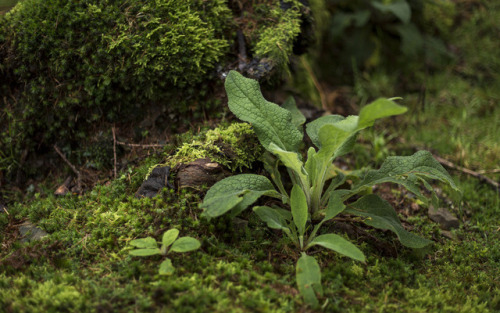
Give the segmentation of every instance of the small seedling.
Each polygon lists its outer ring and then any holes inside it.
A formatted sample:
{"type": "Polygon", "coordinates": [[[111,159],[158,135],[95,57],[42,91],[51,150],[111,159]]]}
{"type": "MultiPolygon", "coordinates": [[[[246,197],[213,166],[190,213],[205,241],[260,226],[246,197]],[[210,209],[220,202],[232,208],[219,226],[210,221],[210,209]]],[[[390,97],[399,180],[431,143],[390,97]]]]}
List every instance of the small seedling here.
{"type": "MultiPolygon", "coordinates": [[[[142,256],[163,255],[165,256],[171,252],[179,252],[179,253],[192,251],[198,249],[201,245],[197,239],[190,237],[182,237],[178,238],[179,230],[175,229],[170,229],[163,234],[162,242],[160,248],[158,248],[159,245],[154,238],[150,237],[143,238],[130,241],[130,244],[138,249],[129,250],[129,254],[135,256],[142,256]]],[[[174,272],[175,268],[169,258],[167,258],[160,264],[159,271],[159,275],[170,275],[174,272]]]]}
{"type": "Polygon", "coordinates": [[[230,109],[238,118],[251,124],[261,144],[267,151],[264,157],[264,164],[274,184],[267,177],[253,174],[243,174],[229,177],[216,183],[207,193],[201,205],[204,217],[213,218],[228,213],[235,217],[262,196],[269,196],[280,200],[291,209],[255,205],[252,210],[271,228],[282,230],[301,251],[296,268],[296,279],[299,291],[310,306],[318,306],[317,294],[322,295],[320,267],[315,258],[307,255],[306,251],[315,245],[329,249],[358,261],[365,261],[365,256],[354,244],[341,236],[332,233],[317,235],[321,226],[343,212],[358,216],[369,226],[394,232],[403,245],[413,248],[423,248],[432,242],[408,232],[403,228],[393,207],[385,200],[370,192],[373,185],[389,182],[403,185],[425,204],[429,200],[420,192],[421,185],[434,194],[430,181],[435,180],[450,184],[454,190],[459,190],[445,169],[426,151],[420,151],[411,156],[399,157],[388,157],[379,170],[371,170],[361,177],[353,173],[346,175],[333,164],[334,159],[352,151],[357,136],[360,131],[373,125],[376,120],[404,113],[408,109],[395,103],[393,99],[379,99],[363,107],[358,116],[329,115],[317,119],[307,124],[305,130],[315,147],[309,147],[305,161],[299,150],[303,143],[305,118],[297,108],[292,98],[281,107],[264,99],[257,82],[246,78],[234,71],[230,71],[225,83],[230,109]],[[290,193],[285,189],[279,168],[282,164],[286,167],[293,186],[290,193]],[[351,189],[340,189],[347,181],[352,181],[351,189]],[[346,201],[355,196],[360,196],[356,201],[346,201]]]}

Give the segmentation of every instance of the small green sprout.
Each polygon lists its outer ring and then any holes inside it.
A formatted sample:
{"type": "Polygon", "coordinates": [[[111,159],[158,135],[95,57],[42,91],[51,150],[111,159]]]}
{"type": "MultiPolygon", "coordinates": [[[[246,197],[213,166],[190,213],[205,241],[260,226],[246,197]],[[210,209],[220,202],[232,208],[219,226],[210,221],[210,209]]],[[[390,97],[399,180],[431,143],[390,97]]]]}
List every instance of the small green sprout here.
{"type": "MultiPolygon", "coordinates": [[[[179,252],[179,253],[192,251],[198,249],[201,245],[197,239],[190,237],[182,237],[178,238],[179,230],[175,229],[170,229],[163,234],[161,248],[158,248],[158,244],[154,238],[150,237],[143,238],[130,241],[130,244],[138,249],[129,250],[129,254],[135,256],[139,256],[166,255],[171,252],[179,252]]],[[[169,258],[167,258],[160,264],[159,271],[159,275],[170,275],[174,272],[175,268],[169,258]]]]}

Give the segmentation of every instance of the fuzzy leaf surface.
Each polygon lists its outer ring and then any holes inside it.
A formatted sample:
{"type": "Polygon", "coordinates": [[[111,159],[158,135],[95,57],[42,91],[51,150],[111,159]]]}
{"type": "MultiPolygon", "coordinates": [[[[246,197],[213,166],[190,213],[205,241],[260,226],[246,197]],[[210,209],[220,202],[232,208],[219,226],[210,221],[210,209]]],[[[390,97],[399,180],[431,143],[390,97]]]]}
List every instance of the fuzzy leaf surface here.
{"type": "Polygon", "coordinates": [[[264,99],[257,81],[245,77],[235,71],[230,71],[225,82],[225,86],[228,97],[228,104],[231,111],[240,119],[251,123],[260,142],[267,151],[272,142],[282,149],[288,151],[298,151],[299,146],[302,141],[302,134],[292,122],[292,113],[286,109],[279,106],[264,99]]]}
{"type": "Polygon", "coordinates": [[[198,249],[201,245],[201,244],[197,239],[190,237],[185,236],[187,237],[182,237],[176,240],[172,245],[170,249],[170,251],[177,252],[185,252],[192,251],[198,249]]]}
{"type": "Polygon", "coordinates": [[[302,182],[306,184],[308,183],[308,179],[306,170],[305,170],[303,162],[299,158],[299,153],[293,152],[283,150],[273,143],[270,143],[270,151],[279,158],[282,163],[287,167],[293,170],[302,182]]]}
{"type": "Polygon", "coordinates": [[[318,307],[318,300],[316,296],[317,292],[322,296],[321,276],[321,272],[320,267],[315,258],[302,253],[302,255],[299,259],[296,266],[296,278],[297,284],[299,291],[303,297],[305,302],[312,307],[318,307]]]}
{"type": "Polygon", "coordinates": [[[179,230],[175,229],[171,229],[165,232],[162,239],[162,244],[164,248],[166,248],[172,244],[177,238],[179,233],[179,230]]]}
{"type": "Polygon", "coordinates": [[[202,215],[209,217],[217,217],[231,210],[236,211],[235,215],[239,213],[255,202],[260,196],[265,195],[273,196],[281,200],[281,195],[275,190],[273,185],[266,177],[253,174],[242,174],[229,177],[222,180],[213,185],[206,195],[200,207],[205,209],[202,215]]]}
{"type": "Polygon", "coordinates": [[[142,248],[144,249],[140,249],[130,250],[129,253],[130,255],[137,256],[148,256],[161,254],[161,250],[158,248],[142,248]]]}
{"type": "Polygon", "coordinates": [[[157,243],[155,239],[151,237],[147,237],[145,238],[135,239],[130,241],[129,244],[137,248],[157,248],[157,243]]]}
{"type": "Polygon", "coordinates": [[[365,257],[362,251],[357,248],[354,244],[340,236],[333,234],[324,234],[326,235],[321,235],[312,240],[308,247],[311,247],[315,245],[318,245],[323,247],[334,251],[338,253],[359,261],[363,262],[365,261],[365,257]]]}
{"type": "Polygon", "coordinates": [[[296,225],[299,235],[303,236],[305,232],[305,228],[307,221],[308,213],[308,209],[306,197],[303,191],[299,185],[295,184],[292,189],[290,199],[291,208],[291,212],[293,217],[294,224],[296,225]]]}
{"type": "Polygon", "coordinates": [[[174,273],[175,269],[175,268],[172,264],[171,260],[167,258],[160,264],[159,270],[159,274],[162,275],[170,275],[174,273]]]}
{"type": "Polygon", "coordinates": [[[372,126],[376,120],[382,118],[402,114],[406,112],[407,108],[398,104],[391,100],[383,98],[379,98],[373,102],[363,107],[360,112],[359,117],[357,128],[359,130],[372,126]]]}
{"type": "Polygon", "coordinates": [[[409,232],[404,229],[394,209],[389,203],[378,196],[373,194],[371,194],[361,198],[347,208],[344,212],[367,218],[363,221],[368,225],[383,230],[390,230],[396,234],[401,243],[405,246],[412,248],[422,248],[433,242],[423,238],[409,232]]]}
{"type": "Polygon", "coordinates": [[[319,130],[320,130],[322,126],[329,124],[334,124],[339,121],[344,119],[346,118],[340,115],[326,115],[328,116],[323,116],[314,120],[306,125],[306,132],[315,146],[319,148],[321,147],[321,145],[319,139],[319,130]]]}
{"type": "Polygon", "coordinates": [[[288,110],[292,115],[292,123],[302,134],[303,130],[303,129],[302,125],[306,122],[306,118],[302,113],[297,107],[296,103],[293,97],[289,97],[282,105],[282,107],[288,110]]]}
{"type": "Polygon", "coordinates": [[[269,228],[283,230],[288,228],[286,220],[284,216],[276,209],[266,206],[258,206],[253,208],[253,211],[258,215],[260,219],[266,223],[269,228]]]}
{"type": "Polygon", "coordinates": [[[363,179],[353,186],[353,194],[364,188],[386,182],[392,182],[401,184],[421,198],[426,199],[421,194],[418,188],[419,179],[434,179],[449,184],[454,190],[459,191],[452,178],[439,162],[435,160],[430,152],[426,151],[420,151],[410,156],[397,156],[389,157],[385,160],[380,169],[376,170],[371,170],[367,172],[363,179]]]}

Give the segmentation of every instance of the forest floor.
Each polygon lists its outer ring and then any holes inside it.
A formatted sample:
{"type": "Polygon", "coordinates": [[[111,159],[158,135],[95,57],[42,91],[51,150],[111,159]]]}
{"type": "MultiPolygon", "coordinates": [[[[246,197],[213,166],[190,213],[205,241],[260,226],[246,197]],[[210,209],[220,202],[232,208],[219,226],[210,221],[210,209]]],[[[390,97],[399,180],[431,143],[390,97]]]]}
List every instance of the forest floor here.
{"type": "MultiPolygon", "coordinates": [[[[149,154],[131,163],[114,178],[97,181],[97,185],[84,193],[55,196],[54,192],[66,179],[61,176],[24,190],[22,200],[0,209],[0,312],[314,312],[303,304],[295,282],[295,265],[297,254],[280,232],[271,231],[248,210],[236,221],[224,217],[209,221],[198,218],[202,210],[198,206],[207,188],[173,190],[165,188],[154,198],[137,199],[134,195],[152,167],[166,162],[183,142],[202,140],[208,126],[201,125],[201,135],[193,132],[177,136],[169,146],[147,150],[149,154]],[[159,256],[144,258],[129,256],[130,240],[150,236],[159,240],[164,231],[174,227],[180,230],[180,235],[196,237],[203,244],[199,250],[170,256],[177,271],[171,276],[158,276],[159,256]],[[40,240],[22,241],[21,228],[28,220],[49,235],[40,240]]],[[[383,185],[376,190],[397,207],[399,216],[405,226],[421,236],[435,241],[433,246],[423,251],[403,248],[392,234],[364,227],[358,221],[346,219],[331,224],[329,228],[354,240],[367,257],[366,263],[360,263],[327,251],[319,254],[324,294],[320,301],[324,312],[500,312],[500,191],[494,184],[500,182],[500,41],[500,10],[492,11],[477,9],[467,22],[453,32],[450,40],[455,48],[455,61],[440,72],[420,72],[417,89],[401,90],[397,88],[398,76],[381,70],[360,74],[351,88],[359,99],[399,95],[409,109],[407,113],[363,133],[353,154],[344,161],[353,168],[377,168],[388,155],[409,155],[420,149],[426,149],[441,157],[461,190],[462,195],[455,195],[447,187],[438,185],[441,204],[459,220],[459,227],[446,229],[429,218],[427,209],[415,202],[410,193],[391,185],[383,185]]]]}

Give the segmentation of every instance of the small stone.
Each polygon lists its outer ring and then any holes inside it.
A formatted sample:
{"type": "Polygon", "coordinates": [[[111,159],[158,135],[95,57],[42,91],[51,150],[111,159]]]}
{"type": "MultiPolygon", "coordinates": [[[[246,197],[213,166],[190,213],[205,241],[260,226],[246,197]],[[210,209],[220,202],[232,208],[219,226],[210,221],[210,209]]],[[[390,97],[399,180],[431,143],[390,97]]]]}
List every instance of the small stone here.
{"type": "Polygon", "coordinates": [[[440,224],[441,228],[445,230],[448,230],[459,227],[460,223],[457,217],[456,217],[450,212],[445,208],[440,208],[436,210],[434,207],[430,206],[428,211],[428,215],[431,220],[440,224]]]}
{"type": "Polygon", "coordinates": [[[20,225],[19,230],[20,233],[22,237],[21,242],[27,242],[38,241],[45,237],[49,235],[49,234],[42,229],[36,226],[29,221],[27,221],[20,225]]]}

